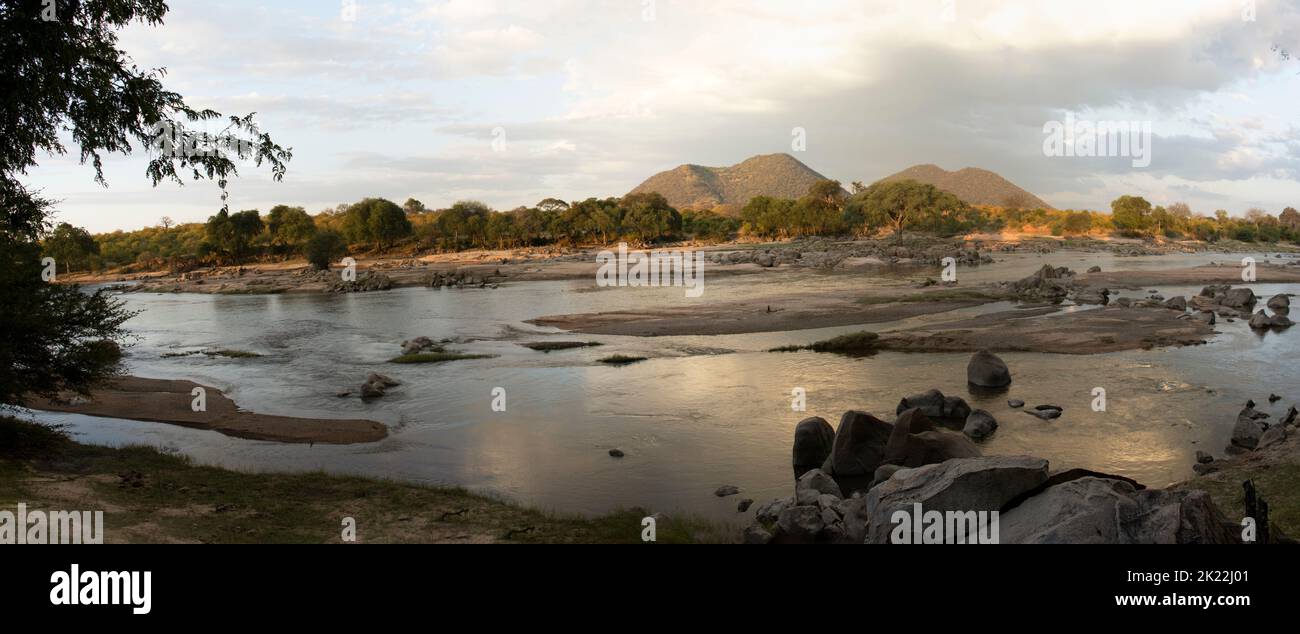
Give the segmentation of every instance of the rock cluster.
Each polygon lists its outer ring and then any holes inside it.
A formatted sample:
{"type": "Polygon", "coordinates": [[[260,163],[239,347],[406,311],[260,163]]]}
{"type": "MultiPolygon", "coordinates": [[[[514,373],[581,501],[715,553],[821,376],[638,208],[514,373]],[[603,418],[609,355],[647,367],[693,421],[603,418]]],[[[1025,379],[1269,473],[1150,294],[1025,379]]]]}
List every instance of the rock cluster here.
{"type": "Polygon", "coordinates": [[[385,274],[373,272],[368,272],[353,281],[336,281],[328,290],[335,293],[348,293],[382,291],[391,290],[394,285],[392,279],[385,274]]]}
{"type": "Polygon", "coordinates": [[[462,271],[447,272],[443,271],[431,271],[421,279],[421,285],[430,288],[487,288],[494,289],[498,288],[497,279],[501,277],[498,271],[496,276],[478,276],[462,271]]]}
{"type": "Polygon", "coordinates": [[[1075,273],[1066,267],[1053,267],[1045,264],[1044,267],[1032,275],[1021,280],[1002,284],[1013,296],[1021,301],[1032,302],[1051,302],[1056,303],[1062,301],[1078,288],[1078,284],[1075,279],[1075,273]]]}
{"type": "Polygon", "coordinates": [[[362,399],[368,400],[385,396],[389,388],[402,385],[401,383],[387,376],[375,373],[376,374],[370,374],[366,381],[361,387],[360,394],[362,399]]]}

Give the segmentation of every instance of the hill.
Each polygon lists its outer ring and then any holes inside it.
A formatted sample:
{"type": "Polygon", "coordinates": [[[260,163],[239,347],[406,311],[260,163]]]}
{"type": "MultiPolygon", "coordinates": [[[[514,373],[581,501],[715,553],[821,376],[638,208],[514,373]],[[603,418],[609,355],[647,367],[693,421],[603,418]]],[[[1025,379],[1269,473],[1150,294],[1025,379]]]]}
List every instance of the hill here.
{"type": "Polygon", "coordinates": [[[992,171],[975,168],[965,168],[953,173],[931,164],[914,166],[880,180],[884,182],[909,179],[928,184],[951,193],[967,204],[1012,207],[1054,209],[1051,205],[992,171]]]}
{"type": "Polygon", "coordinates": [[[812,185],[826,178],[788,154],[757,155],[731,167],[710,167],[688,164],[652,176],[629,193],[659,192],[677,209],[709,209],[720,206],[737,207],[745,205],[751,198],[761,195],[785,198],[798,198],[806,194],[812,185]]]}

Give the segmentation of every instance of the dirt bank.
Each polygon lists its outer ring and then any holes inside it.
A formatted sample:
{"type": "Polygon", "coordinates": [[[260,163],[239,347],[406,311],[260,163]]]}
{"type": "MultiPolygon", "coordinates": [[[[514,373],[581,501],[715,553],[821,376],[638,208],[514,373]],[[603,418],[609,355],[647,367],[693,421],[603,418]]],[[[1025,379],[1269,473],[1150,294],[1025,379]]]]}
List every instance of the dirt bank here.
{"type": "Polygon", "coordinates": [[[1109,307],[1100,309],[1064,311],[1058,306],[999,312],[957,321],[931,325],[921,328],[881,333],[880,345],[883,349],[911,352],[964,352],[981,350],[1054,353],[1063,354],[1092,354],[1170,346],[1198,345],[1206,342],[1215,332],[1214,328],[1196,319],[1179,318],[1182,312],[1163,308],[1129,308],[1109,307]]]}
{"type": "Polygon", "coordinates": [[[60,402],[37,398],[28,404],[34,409],[172,424],[215,431],[234,437],[292,443],[353,444],[379,441],[387,436],[387,428],[381,423],[368,420],[341,420],[287,417],[258,414],[240,410],[234,401],[217,389],[188,381],[121,377],[94,391],[89,399],[68,395],[60,402]],[[206,391],[206,411],[194,412],[192,406],[193,390],[199,386],[206,391]]]}
{"type": "MultiPolygon", "coordinates": [[[[1079,275],[1078,280],[1086,286],[1131,289],[1140,289],[1158,286],[1195,286],[1217,284],[1249,285],[1242,278],[1242,269],[1239,264],[1227,263],[1220,266],[1208,266],[1163,270],[1117,271],[1079,275]]],[[[1256,268],[1256,283],[1300,283],[1300,266],[1280,265],[1265,265],[1262,261],[1256,268]]]]}

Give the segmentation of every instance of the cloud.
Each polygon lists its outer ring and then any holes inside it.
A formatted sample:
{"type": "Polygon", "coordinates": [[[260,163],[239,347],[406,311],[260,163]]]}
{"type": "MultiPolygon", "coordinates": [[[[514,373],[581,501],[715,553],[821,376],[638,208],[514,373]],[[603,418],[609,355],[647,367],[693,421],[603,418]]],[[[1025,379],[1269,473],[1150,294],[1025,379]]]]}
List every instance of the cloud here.
{"type": "MultiPolygon", "coordinates": [[[[357,21],[344,24],[333,6],[176,3],[163,29],[132,29],[125,45],[144,65],[167,65],[178,90],[235,111],[254,110],[307,149],[282,185],[255,183],[247,188],[278,200],[348,200],[376,194],[400,197],[413,193],[432,206],[471,196],[504,208],[554,195],[572,199],[623,194],[649,175],[685,162],[726,166],[758,153],[789,152],[792,128],[806,129],[809,148],[797,157],[834,179],[870,181],[917,163],[991,168],[1059,206],[1103,208],[1121,193],[1187,197],[1195,208],[1293,205],[1300,145],[1288,106],[1300,92],[1300,63],[1285,61],[1272,48],[1300,42],[1300,9],[1288,2],[1257,2],[1255,20],[1243,20],[1240,3],[1224,0],[958,1],[946,16],[939,1],[823,1],[797,4],[776,0],[656,1],[650,14],[642,1],[427,0],[414,2],[360,2],[357,21]],[[1155,134],[1151,167],[1136,171],[1127,159],[1068,159],[1042,155],[1043,124],[1068,114],[1100,120],[1150,120],[1155,134]],[[510,150],[494,154],[491,131],[506,129],[510,150]]],[[[159,192],[156,207],[180,200],[159,192]]]]}

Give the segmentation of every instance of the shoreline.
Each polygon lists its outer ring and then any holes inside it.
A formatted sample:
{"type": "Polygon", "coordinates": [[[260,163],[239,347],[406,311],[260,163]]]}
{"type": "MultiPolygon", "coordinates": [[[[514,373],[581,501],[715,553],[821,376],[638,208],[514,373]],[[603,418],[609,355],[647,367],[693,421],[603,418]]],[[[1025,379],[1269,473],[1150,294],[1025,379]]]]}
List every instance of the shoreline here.
{"type": "MultiPolygon", "coordinates": [[[[267,294],[352,292],[393,288],[422,287],[492,288],[501,283],[582,279],[594,276],[598,268],[595,255],[609,246],[483,250],[433,254],[356,255],[358,281],[370,274],[385,276],[387,283],[380,288],[339,289],[341,267],[313,272],[302,259],[223,266],[204,266],[181,274],[166,271],[82,273],[60,275],[59,283],[121,285],[123,292],[222,294],[267,294]]],[[[987,254],[1024,253],[1051,253],[1057,251],[1110,252],[1120,256],[1156,255],[1203,252],[1229,253],[1259,251],[1265,246],[1241,243],[1211,244],[1192,241],[1148,243],[1137,240],[1088,237],[1060,238],[1032,233],[972,234],[946,238],[909,233],[904,240],[851,238],[803,238],[772,242],[731,241],[712,244],[670,244],[645,251],[681,250],[706,254],[710,276],[753,275],[768,269],[808,268],[850,272],[868,260],[880,265],[937,264],[942,257],[953,256],[963,262],[964,252],[972,249],[987,254]]],[[[1297,251],[1278,243],[1265,250],[1276,253],[1297,251]]]]}
{"type": "Polygon", "coordinates": [[[184,380],[149,379],[131,376],[111,379],[106,385],[93,391],[89,399],[77,396],[59,402],[48,399],[32,399],[27,407],[37,410],[168,424],[213,431],[236,438],[287,443],[314,443],[344,445],[376,442],[388,436],[387,426],[372,420],[303,418],[268,415],[244,411],[219,389],[184,380]],[[191,406],[195,387],[206,390],[206,411],[194,412],[191,406]]]}

